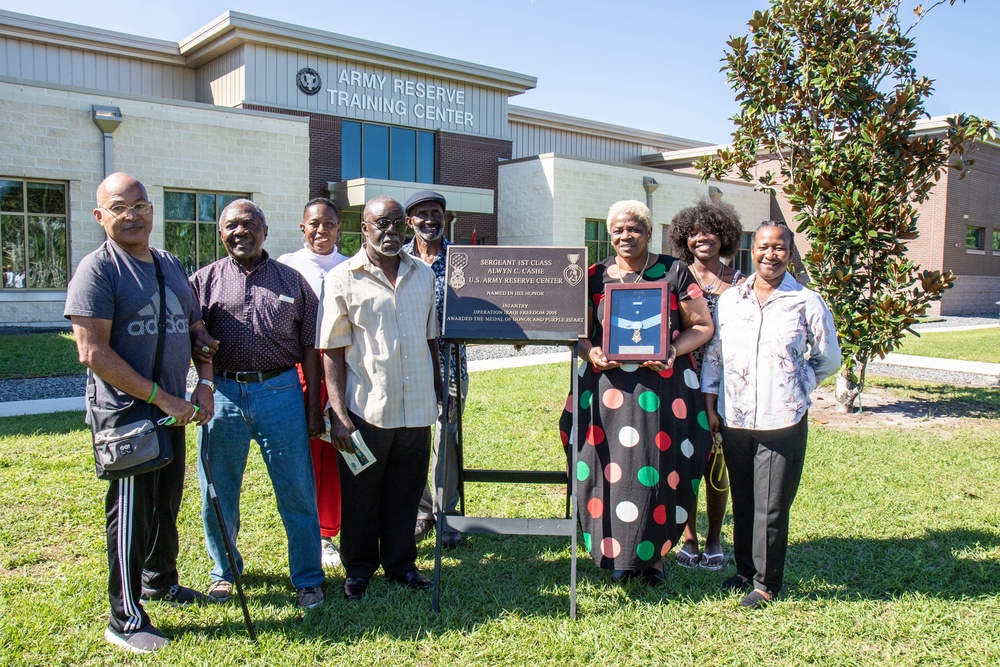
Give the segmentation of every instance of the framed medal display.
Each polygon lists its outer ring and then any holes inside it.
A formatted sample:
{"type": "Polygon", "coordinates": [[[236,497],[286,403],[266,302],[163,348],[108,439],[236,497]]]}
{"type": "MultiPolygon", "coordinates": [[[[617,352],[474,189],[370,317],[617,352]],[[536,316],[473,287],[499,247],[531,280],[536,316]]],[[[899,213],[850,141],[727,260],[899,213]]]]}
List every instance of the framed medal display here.
{"type": "Polygon", "coordinates": [[[603,349],[607,358],[614,361],[665,361],[669,355],[669,298],[671,286],[665,282],[656,283],[610,284],[605,286],[603,329],[603,349]]]}

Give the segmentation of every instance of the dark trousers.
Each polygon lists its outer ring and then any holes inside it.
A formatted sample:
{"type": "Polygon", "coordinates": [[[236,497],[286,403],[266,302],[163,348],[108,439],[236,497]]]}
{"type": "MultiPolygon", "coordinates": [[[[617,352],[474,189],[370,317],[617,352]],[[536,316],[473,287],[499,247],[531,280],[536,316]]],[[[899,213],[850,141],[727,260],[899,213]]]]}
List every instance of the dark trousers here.
{"type": "Polygon", "coordinates": [[[776,430],[752,430],[722,427],[723,446],[729,473],[733,512],[733,533],[734,553],[738,574],[753,580],[756,587],[774,595],[781,590],[787,545],[790,509],[798,489],[806,450],[808,413],[796,425],[776,430]]]}
{"type": "Polygon", "coordinates": [[[430,453],[430,427],[383,429],[370,424],[351,412],[351,419],[377,461],[356,476],[350,470],[343,458],[339,456],[342,503],[341,536],[340,552],[347,577],[371,577],[381,564],[386,575],[399,576],[413,569],[417,553],[414,534],[418,505],[425,485],[430,453]]]}
{"type": "Polygon", "coordinates": [[[183,428],[170,428],[174,459],[168,466],[145,474],[111,481],[106,496],[106,521],[109,574],[108,589],[111,612],[109,627],[118,632],[133,632],[150,623],[149,619],[140,602],[141,589],[163,589],[178,583],[176,564],[179,546],[176,522],[181,502],[185,469],[185,432],[183,428]]]}

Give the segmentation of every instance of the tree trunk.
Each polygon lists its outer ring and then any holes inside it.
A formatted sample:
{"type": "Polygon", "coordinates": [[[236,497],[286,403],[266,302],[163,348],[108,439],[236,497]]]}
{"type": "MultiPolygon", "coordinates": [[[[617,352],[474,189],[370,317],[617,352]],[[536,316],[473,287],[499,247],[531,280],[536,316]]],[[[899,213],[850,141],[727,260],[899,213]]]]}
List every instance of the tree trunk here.
{"type": "Polygon", "coordinates": [[[842,368],[836,379],[836,383],[835,398],[837,402],[837,412],[842,413],[851,413],[861,410],[856,410],[854,404],[861,391],[861,386],[852,380],[850,370],[849,364],[845,364],[842,368]]]}

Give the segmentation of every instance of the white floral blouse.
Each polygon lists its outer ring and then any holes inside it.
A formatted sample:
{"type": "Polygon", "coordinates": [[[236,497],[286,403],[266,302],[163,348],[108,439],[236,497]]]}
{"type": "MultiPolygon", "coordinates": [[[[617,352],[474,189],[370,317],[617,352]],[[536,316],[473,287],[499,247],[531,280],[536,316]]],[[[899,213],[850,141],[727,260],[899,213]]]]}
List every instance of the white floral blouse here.
{"type": "Polygon", "coordinates": [[[810,393],[823,379],[837,372],[841,364],[841,353],[832,314],[818,294],[796,282],[787,272],[780,285],[761,307],[753,288],[756,274],[752,274],[745,283],[728,290],[720,296],[715,314],[715,333],[707,348],[701,372],[701,388],[703,392],[718,395],[716,410],[724,424],[735,429],[774,430],[795,425],[811,406],[810,393]]]}

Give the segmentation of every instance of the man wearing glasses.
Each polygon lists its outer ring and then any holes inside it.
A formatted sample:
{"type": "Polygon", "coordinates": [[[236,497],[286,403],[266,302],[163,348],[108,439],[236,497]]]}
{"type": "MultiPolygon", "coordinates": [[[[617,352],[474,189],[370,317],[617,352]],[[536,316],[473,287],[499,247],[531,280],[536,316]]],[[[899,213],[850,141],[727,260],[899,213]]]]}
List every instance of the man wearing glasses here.
{"type": "Polygon", "coordinates": [[[413,529],[429,463],[430,427],[437,419],[441,380],[438,363],[434,276],[430,268],[400,250],[407,223],[400,203],[383,195],[367,202],[360,227],[365,241],[361,250],[331,272],[324,281],[316,348],[323,349],[327,385],[332,410],[331,439],[336,448],[353,452],[351,433],[357,430],[377,461],[354,476],[344,460],[340,461],[342,498],[341,555],[346,574],[344,593],[348,600],[362,600],[376,570],[381,566],[386,577],[411,589],[428,589],[432,583],[414,566],[417,553],[413,529]]]}
{"type": "MultiPolygon", "coordinates": [[[[318,197],[306,203],[300,228],[303,234],[304,247],[294,252],[281,255],[277,261],[296,269],[307,281],[318,297],[322,299],[322,286],[325,275],[348,258],[338,251],[337,241],[341,226],[336,205],[328,198],[318,197]]],[[[310,438],[310,444],[316,488],[316,497],[320,526],[322,561],[324,567],[334,568],[341,566],[341,557],[334,539],[339,533],[341,517],[341,493],[337,461],[340,457],[329,441],[319,437],[310,438]]],[[[299,364],[300,381],[305,389],[306,384],[302,368],[299,364]]],[[[321,401],[324,405],[327,400],[325,386],[321,385],[322,392],[321,401]]]]}
{"type": "Polygon", "coordinates": [[[169,640],[153,625],[140,600],[154,600],[182,606],[204,600],[204,595],[177,583],[178,534],[176,523],[182,495],[185,467],[185,423],[205,424],[213,416],[212,365],[195,360],[201,381],[192,393],[190,401],[185,400],[187,372],[192,358],[192,346],[216,346],[207,334],[199,304],[178,258],[148,245],[153,223],[153,208],[143,184],[128,174],[114,173],[99,185],[94,216],[109,238],[81,261],[68,287],[64,316],[71,320],[81,362],[88,368],[88,393],[99,408],[119,409],[136,400],[154,404],[181,428],[169,428],[174,457],[172,463],[154,471],[111,481],[106,495],[106,525],[109,569],[108,590],[111,613],[104,639],[129,652],[150,653],[164,647],[169,640]],[[159,335],[164,337],[160,377],[151,378],[159,335]],[[159,332],[160,278],[164,284],[165,328],[159,332]]]}

